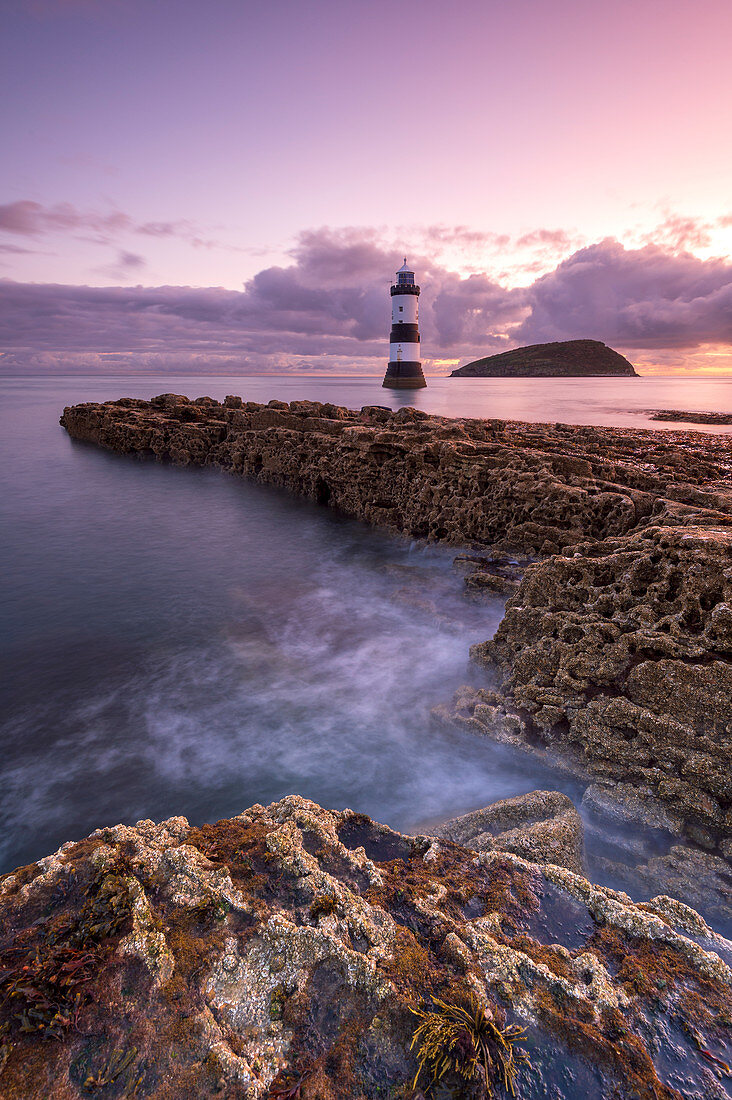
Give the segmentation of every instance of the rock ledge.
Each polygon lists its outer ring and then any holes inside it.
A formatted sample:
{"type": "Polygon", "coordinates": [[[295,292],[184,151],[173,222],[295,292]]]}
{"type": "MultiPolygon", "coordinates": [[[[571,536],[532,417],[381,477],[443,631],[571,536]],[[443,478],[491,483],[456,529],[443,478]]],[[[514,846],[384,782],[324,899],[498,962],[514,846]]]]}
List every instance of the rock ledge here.
{"type": "MultiPolygon", "coordinates": [[[[214,824],[191,828],[183,817],[101,830],[0,881],[0,1033],[2,1045],[1,1093],[8,1100],[78,1100],[91,1094],[171,1100],[221,1096],[234,1100],[417,1097],[411,1086],[418,1063],[410,1045],[419,1020],[416,1011],[434,1011],[436,1001],[479,1006],[497,1029],[525,1028],[520,1044],[531,1062],[519,1064],[518,1094],[523,1100],[634,1097],[658,1100],[727,1096],[725,1062],[732,1007],[731,945],[714,934],[694,911],[663,896],[641,905],[555,865],[534,863],[498,849],[479,855],[443,839],[404,836],[350,811],[332,813],[298,796],[214,824]]],[[[448,1096],[490,1096],[479,1078],[462,1084],[447,1077],[448,1096]]]]}

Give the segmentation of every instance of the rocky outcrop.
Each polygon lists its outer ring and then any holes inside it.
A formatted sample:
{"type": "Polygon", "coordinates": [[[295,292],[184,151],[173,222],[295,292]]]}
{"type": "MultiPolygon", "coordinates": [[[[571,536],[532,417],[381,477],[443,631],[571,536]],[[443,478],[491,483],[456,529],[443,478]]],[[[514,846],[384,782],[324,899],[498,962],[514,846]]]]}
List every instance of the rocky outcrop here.
{"type": "Polygon", "coordinates": [[[467,581],[470,590],[510,596],[505,617],[494,640],[474,649],[474,658],[492,669],[498,691],[464,692],[451,714],[474,729],[556,754],[589,777],[630,783],[669,805],[691,839],[711,850],[732,836],[729,754],[732,731],[732,495],[730,442],[718,435],[431,417],[408,407],[397,412],[370,405],[359,412],[310,402],[253,404],[231,396],[223,403],[168,394],[147,402],[131,399],[66,408],[61,421],[72,436],[127,454],[149,455],[183,464],[212,465],[294,491],[362,519],[409,535],[478,547],[467,581]],[[521,575],[516,565],[544,555],[521,575]]]}
{"type": "Polygon", "coordinates": [[[189,399],[168,393],[148,402],[131,399],[66,408],[60,421],[72,436],[126,454],[148,455],[181,464],[213,465],[300,493],[356,517],[417,537],[546,554],[593,539],[617,536],[649,525],[732,525],[731,457],[728,441],[692,431],[681,433],[434,417],[408,407],[395,412],[374,405],[355,412],[336,406],[304,401],[260,405],[229,396],[223,405],[210,398],[189,399]]]}
{"type": "Polygon", "coordinates": [[[637,376],[634,367],[627,359],[600,341],[592,340],[573,340],[525,346],[478,359],[452,371],[450,377],[519,377],[588,376],[637,376]]]}
{"type": "Polygon", "coordinates": [[[650,419],[655,421],[678,422],[697,423],[713,425],[732,425],[732,413],[701,412],[674,410],[656,410],[650,415],[650,419]]]}
{"type": "Polygon", "coordinates": [[[481,852],[499,849],[514,852],[534,862],[553,863],[580,874],[583,870],[583,827],[581,818],[568,796],[557,791],[535,791],[528,794],[499,800],[487,806],[443,823],[435,831],[437,835],[481,852]]]}
{"type": "MultiPolygon", "coordinates": [[[[501,670],[499,713],[513,713],[517,735],[575,750],[580,763],[592,777],[611,778],[647,789],[669,805],[698,844],[713,849],[717,838],[732,836],[732,777],[729,765],[732,749],[732,530],[690,526],[682,528],[650,526],[635,534],[585,545],[529,567],[493,639],[473,649],[475,659],[501,670]]],[[[496,713],[480,709],[483,700],[476,697],[471,717],[489,731],[496,723],[496,713]]]]}
{"type": "Polygon", "coordinates": [[[495,848],[480,855],[442,839],[403,836],[350,811],[335,814],[295,796],[212,825],[191,828],[183,817],[101,830],[0,881],[0,1091],[6,1100],[77,1100],[90,1095],[176,1100],[187,1096],[256,1100],[424,1097],[444,1054],[450,1067],[441,1082],[447,1096],[500,1096],[512,1078],[522,1100],[631,1097],[653,1100],[725,1096],[732,1003],[731,945],[714,934],[693,910],[662,896],[642,905],[554,864],[541,865],[495,848]],[[485,1074],[472,1054],[485,1054],[485,1074]]]}

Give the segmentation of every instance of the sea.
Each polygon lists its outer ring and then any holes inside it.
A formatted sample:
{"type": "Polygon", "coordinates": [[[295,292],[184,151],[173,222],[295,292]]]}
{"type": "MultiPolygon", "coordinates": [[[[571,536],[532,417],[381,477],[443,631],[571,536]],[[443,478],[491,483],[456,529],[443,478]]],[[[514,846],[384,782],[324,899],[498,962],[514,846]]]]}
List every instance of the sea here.
{"type": "MultiPolygon", "coordinates": [[[[295,792],[331,808],[351,807],[404,832],[422,831],[432,823],[535,788],[563,789],[579,803],[583,785],[525,755],[471,733],[443,728],[430,713],[463,683],[484,683],[485,672],[469,665],[469,646],[491,637],[504,613],[500,598],[477,603],[466,595],[456,549],[400,539],[302,499],[213,470],[187,469],[123,457],[70,440],[57,421],[66,404],[170,392],[221,399],[229,393],[254,401],[312,399],[349,406],[409,404],[436,414],[654,428],[649,409],[732,411],[732,378],[529,379],[430,379],[426,390],[386,391],[378,378],[158,376],[0,378],[1,447],[0,607],[4,650],[0,734],[0,872],[32,861],[100,826],[183,814],[193,822],[214,821],[295,792]]],[[[648,841],[654,852],[665,851],[671,839],[656,835],[648,841]]]]}

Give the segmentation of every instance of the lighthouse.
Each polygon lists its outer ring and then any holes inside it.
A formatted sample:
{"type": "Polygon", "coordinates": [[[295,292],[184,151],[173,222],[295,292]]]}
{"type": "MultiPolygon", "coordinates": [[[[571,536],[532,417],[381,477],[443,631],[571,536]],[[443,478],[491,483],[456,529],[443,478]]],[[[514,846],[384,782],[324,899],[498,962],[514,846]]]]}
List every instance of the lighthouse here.
{"type": "Polygon", "coordinates": [[[409,268],[405,257],[403,266],[396,272],[396,282],[390,289],[392,308],[392,320],[389,361],[383,383],[383,387],[402,388],[420,388],[426,386],[420,359],[420,338],[418,324],[418,301],[420,293],[420,286],[416,285],[414,272],[409,268]]]}

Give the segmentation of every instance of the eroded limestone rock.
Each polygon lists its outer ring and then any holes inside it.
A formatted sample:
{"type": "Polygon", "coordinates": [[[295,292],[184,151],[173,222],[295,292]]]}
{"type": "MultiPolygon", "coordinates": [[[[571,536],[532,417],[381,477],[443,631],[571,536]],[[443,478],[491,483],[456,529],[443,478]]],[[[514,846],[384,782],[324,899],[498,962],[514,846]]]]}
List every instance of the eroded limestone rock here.
{"type": "MultiPolygon", "coordinates": [[[[642,905],[556,865],[535,863],[503,850],[476,853],[444,839],[404,836],[350,811],[334,813],[296,795],[212,825],[190,828],[183,818],[104,829],[0,881],[0,1093],[4,1098],[77,1100],[93,1094],[174,1100],[187,1096],[258,1100],[292,1095],[305,1100],[411,1096],[417,1054],[409,1048],[418,1020],[412,1010],[434,1006],[434,1000],[479,1004],[500,1029],[516,1024],[526,1029],[522,1044],[532,1063],[519,1065],[518,1094],[525,1100],[628,1097],[724,1097],[732,1005],[731,945],[713,933],[693,910],[664,896],[642,905]]],[[[453,1095],[467,1095],[448,1077],[444,1083],[453,1095]]]]}
{"type": "Polygon", "coordinates": [[[88,403],[66,408],[60,421],[72,436],[127,454],[146,454],[182,464],[214,465],[272,484],[283,486],[357,517],[419,537],[545,554],[594,539],[620,535],[647,523],[732,525],[729,443],[723,438],[692,432],[658,432],[493,420],[448,419],[405,407],[395,412],[373,405],[356,412],[337,406],[308,401],[255,403],[228,396],[222,405],[207,397],[194,402],[170,393],[145,402],[129,398],[102,404],[88,403]]]}
{"type": "Polygon", "coordinates": [[[581,818],[568,795],[554,791],[535,791],[517,797],[499,800],[487,806],[443,823],[435,830],[436,834],[480,852],[498,849],[514,852],[534,862],[559,864],[581,875],[583,868],[583,827],[581,818]]]}
{"type": "MultiPolygon", "coordinates": [[[[569,556],[558,555],[529,567],[493,639],[472,649],[474,659],[500,669],[499,706],[515,710],[522,718],[521,736],[531,735],[541,743],[572,747],[591,776],[645,788],[667,805],[694,841],[711,848],[732,830],[732,772],[729,765],[732,752],[732,531],[702,527],[672,528],[652,526],[632,535],[583,546],[569,556]]],[[[478,703],[463,715],[489,730],[478,703]]]]}

